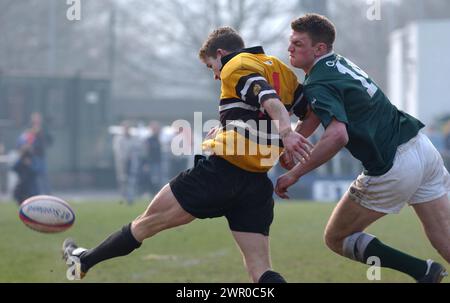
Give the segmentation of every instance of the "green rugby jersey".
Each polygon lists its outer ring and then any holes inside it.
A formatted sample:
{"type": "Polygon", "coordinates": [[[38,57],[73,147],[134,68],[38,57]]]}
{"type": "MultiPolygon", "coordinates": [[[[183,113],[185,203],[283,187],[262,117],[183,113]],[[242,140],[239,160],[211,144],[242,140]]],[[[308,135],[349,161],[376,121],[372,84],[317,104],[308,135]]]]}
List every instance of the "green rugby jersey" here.
{"type": "Polygon", "coordinates": [[[319,59],[305,78],[304,87],[304,95],[314,112],[320,119],[325,129],[330,124],[333,118],[346,124],[349,137],[349,141],[346,147],[354,157],[361,161],[367,175],[377,176],[385,174],[392,167],[397,147],[415,137],[424,124],[415,118],[399,110],[393,105],[382,91],[369,77],[365,72],[349,60],[339,55],[332,53],[319,59]]]}

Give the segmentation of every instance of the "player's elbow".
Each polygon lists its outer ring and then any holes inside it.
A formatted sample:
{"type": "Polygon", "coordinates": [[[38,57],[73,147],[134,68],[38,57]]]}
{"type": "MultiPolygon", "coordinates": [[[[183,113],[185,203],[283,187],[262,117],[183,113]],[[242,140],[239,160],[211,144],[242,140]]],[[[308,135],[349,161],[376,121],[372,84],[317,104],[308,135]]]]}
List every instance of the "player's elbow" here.
{"type": "Polygon", "coordinates": [[[333,140],[335,145],[339,147],[344,147],[348,144],[349,140],[348,132],[347,131],[346,124],[338,121],[337,120],[333,120],[333,121],[327,129],[327,131],[329,135],[333,140]]]}
{"type": "Polygon", "coordinates": [[[337,133],[336,138],[336,144],[342,147],[344,147],[348,144],[349,140],[348,134],[345,128],[344,130],[337,133]]]}
{"type": "Polygon", "coordinates": [[[268,99],[263,101],[262,103],[262,107],[269,113],[276,111],[279,111],[281,106],[281,101],[278,99],[274,98],[270,98],[268,99]]]}

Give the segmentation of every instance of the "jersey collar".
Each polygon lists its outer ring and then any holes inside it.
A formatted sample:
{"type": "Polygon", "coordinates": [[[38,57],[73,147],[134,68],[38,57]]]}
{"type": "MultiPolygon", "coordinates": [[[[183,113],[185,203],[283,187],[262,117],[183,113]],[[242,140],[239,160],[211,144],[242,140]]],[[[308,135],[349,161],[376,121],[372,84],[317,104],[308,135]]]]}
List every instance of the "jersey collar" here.
{"type": "Polygon", "coordinates": [[[255,46],[257,47],[245,48],[239,51],[231,53],[222,57],[221,60],[222,66],[221,71],[227,62],[228,63],[231,59],[232,59],[239,54],[243,53],[260,54],[264,54],[264,50],[262,46],[255,46]]]}
{"type": "Polygon", "coordinates": [[[310,70],[309,74],[311,74],[312,71],[316,64],[320,61],[324,59],[335,55],[335,52],[333,51],[330,52],[320,57],[315,60],[313,65],[310,70]]]}

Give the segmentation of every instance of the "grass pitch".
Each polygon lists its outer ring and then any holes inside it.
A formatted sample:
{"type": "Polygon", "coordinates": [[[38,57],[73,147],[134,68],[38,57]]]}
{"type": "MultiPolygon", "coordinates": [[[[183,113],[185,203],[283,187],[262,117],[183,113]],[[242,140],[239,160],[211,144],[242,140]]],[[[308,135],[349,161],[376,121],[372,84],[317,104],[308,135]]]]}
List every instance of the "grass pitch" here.
{"type": "MultiPolygon", "coordinates": [[[[224,218],[208,220],[197,220],[186,226],[163,232],[146,241],[142,247],[128,256],[107,261],[99,264],[91,270],[82,282],[246,282],[250,280],[243,266],[241,257],[224,218]]],[[[0,203],[0,282],[66,282],[66,267],[60,256],[60,246],[65,237],[72,237],[85,247],[90,247],[96,245],[111,233],[117,230],[140,214],[148,204],[142,201],[130,207],[116,203],[96,202],[72,203],[76,216],[75,225],[67,231],[59,234],[42,234],[29,229],[19,220],[16,205],[12,203],[0,203]]],[[[366,277],[368,266],[351,261],[336,255],[326,248],[322,239],[323,229],[335,204],[309,203],[295,203],[277,202],[275,212],[275,218],[271,231],[271,252],[274,269],[282,273],[289,282],[369,282],[366,277]]],[[[378,236],[383,242],[420,258],[431,258],[445,264],[446,263],[431,246],[423,233],[420,223],[411,208],[405,208],[401,215],[393,215],[383,218],[372,226],[368,231],[378,236]]],[[[413,282],[411,278],[403,274],[387,269],[381,269],[381,282],[413,282]]]]}

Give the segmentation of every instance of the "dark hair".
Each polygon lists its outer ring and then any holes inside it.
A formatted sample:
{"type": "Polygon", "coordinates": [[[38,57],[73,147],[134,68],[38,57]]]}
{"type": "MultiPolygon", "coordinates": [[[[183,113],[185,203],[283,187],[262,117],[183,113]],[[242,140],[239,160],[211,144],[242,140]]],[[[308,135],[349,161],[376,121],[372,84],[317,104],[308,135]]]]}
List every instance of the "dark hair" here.
{"type": "Polygon", "coordinates": [[[328,50],[332,50],[333,46],[336,36],[336,31],[335,27],[331,21],[324,16],[317,14],[307,14],[295,20],[291,24],[291,29],[297,32],[307,33],[310,37],[314,45],[320,42],[325,43],[327,46],[328,50]]]}
{"type": "Polygon", "coordinates": [[[204,43],[199,52],[200,59],[205,59],[208,57],[216,58],[216,53],[218,49],[223,49],[232,52],[238,51],[244,48],[244,42],[240,35],[237,32],[237,31],[230,27],[220,27],[215,30],[209,35],[207,39],[204,43]]]}

